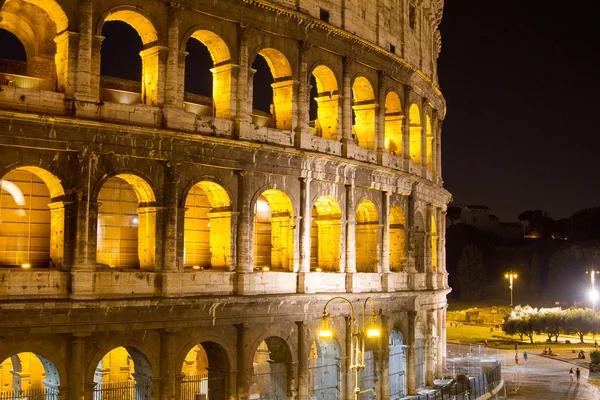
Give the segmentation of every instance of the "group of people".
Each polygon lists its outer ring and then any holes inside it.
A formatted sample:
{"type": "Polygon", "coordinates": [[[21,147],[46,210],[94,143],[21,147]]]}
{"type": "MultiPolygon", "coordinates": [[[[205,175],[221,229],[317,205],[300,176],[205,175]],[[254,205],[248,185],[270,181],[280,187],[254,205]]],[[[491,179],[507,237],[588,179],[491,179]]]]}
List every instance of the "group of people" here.
{"type": "Polygon", "coordinates": [[[585,358],[585,354],[584,350],[580,350],[577,357],[579,359],[585,359],[586,357],[585,358]]]}
{"type": "Polygon", "coordinates": [[[573,382],[574,374],[576,375],[577,383],[581,382],[580,381],[580,376],[581,372],[579,368],[577,367],[575,372],[574,372],[572,367],[569,372],[570,377],[570,381],[571,383],[573,382]]]}
{"type": "Polygon", "coordinates": [[[554,355],[554,354],[551,349],[551,348],[547,347],[549,348],[544,348],[543,353],[545,355],[554,355]]]}
{"type": "MultiPolygon", "coordinates": [[[[515,364],[518,365],[519,361],[519,357],[518,352],[515,352],[515,364]]],[[[526,351],[524,351],[523,354],[523,358],[525,362],[526,363],[527,363],[528,355],[526,351]]]]}

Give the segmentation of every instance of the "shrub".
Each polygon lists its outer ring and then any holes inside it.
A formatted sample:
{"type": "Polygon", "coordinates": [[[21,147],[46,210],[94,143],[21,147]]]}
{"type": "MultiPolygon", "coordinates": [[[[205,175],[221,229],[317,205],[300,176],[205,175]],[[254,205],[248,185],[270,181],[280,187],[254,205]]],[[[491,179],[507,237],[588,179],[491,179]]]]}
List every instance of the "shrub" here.
{"type": "Polygon", "coordinates": [[[596,350],[590,352],[590,361],[594,364],[600,364],[600,351],[596,350]]]}

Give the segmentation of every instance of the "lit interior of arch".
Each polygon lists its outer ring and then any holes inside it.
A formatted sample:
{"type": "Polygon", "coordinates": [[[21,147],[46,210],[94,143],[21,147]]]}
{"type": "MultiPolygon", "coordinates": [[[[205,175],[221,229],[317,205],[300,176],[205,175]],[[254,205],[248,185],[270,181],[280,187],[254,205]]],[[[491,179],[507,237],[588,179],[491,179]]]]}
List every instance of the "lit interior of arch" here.
{"type": "Polygon", "coordinates": [[[363,200],[358,206],[356,212],[356,267],[358,272],[377,272],[377,268],[379,259],[379,246],[378,242],[379,234],[379,221],[377,208],[373,202],[369,200],[363,200]]]}
{"type": "Polygon", "coordinates": [[[386,109],[385,114],[385,126],[384,145],[390,154],[401,156],[402,154],[402,127],[403,117],[400,99],[397,93],[391,91],[386,95],[385,106],[386,109]]]}
{"type": "Polygon", "coordinates": [[[334,140],[338,140],[339,108],[338,84],[335,75],[331,69],[323,65],[318,65],[313,71],[317,87],[317,95],[314,99],[317,104],[317,118],[314,122],[318,135],[324,138],[334,140]]]}
{"type": "Polygon", "coordinates": [[[311,234],[311,258],[310,263],[311,271],[324,272],[339,272],[340,260],[341,228],[341,223],[342,213],[341,208],[335,198],[329,195],[325,195],[318,198],[315,202],[312,209],[311,234]]]}
{"type": "Polygon", "coordinates": [[[427,132],[426,141],[427,139],[426,146],[426,155],[427,167],[432,171],[433,161],[433,155],[434,137],[432,129],[431,119],[429,115],[426,115],[426,134],[427,132]]]}
{"type": "Polygon", "coordinates": [[[415,104],[411,104],[409,112],[410,127],[409,138],[409,146],[410,154],[412,161],[416,164],[422,164],[422,157],[421,140],[422,130],[420,114],[419,107],[415,104]]]}
{"type": "Polygon", "coordinates": [[[390,270],[393,272],[399,272],[404,270],[406,246],[406,230],[405,232],[406,223],[404,215],[400,206],[395,206],[390,209],[390,270]]]}
{"type": "Polygon", "coordinates": [[[353,97],[354,101],[353,107],[353,111],[355,118],[353,129],[354,139],[358,146],[367,149],[373,150],[375,143],[375,115],[376,107],[374,93],[372,86],[365,77],[359,76],[355,80],[352,86],[353,97]]]}

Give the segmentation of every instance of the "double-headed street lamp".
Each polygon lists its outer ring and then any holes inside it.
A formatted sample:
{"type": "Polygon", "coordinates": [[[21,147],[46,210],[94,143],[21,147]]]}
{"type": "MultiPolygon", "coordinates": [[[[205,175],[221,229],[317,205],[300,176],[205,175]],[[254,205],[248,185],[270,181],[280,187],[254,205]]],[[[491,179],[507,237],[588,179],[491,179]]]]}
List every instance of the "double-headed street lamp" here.
{"type": "Polygon", "coordinates": [[[593,268],[585,272],[590,274],[591,288],[590,294],[589,296],[592,303],[592,309],[595,313],[595,303],[598,298],[598,294],[595,290],[595,274],[596,274],[600,273],[600,271],[596,270],[593,268]]]}
{"type": "Polygon", "coordinates": [[[351,348],[349,358],[352,362],[349,369],[354,371],[355,375],[355,383],[354,396],[355,400],[359,399],[360,390],[359,383],[359,372],[365,368],[363,359],[365,344],[365,338],[371,339],[381,337],[381,332],[377,325],[377,317],[375,313],[375,306],[374,301],[370,296],[366,299],[363,305],[362,325],[355,328],[355,317],[354,308],[351,302],[347,299],[343,297],[334,297],[325,304],[322,319],[322,326],[319,332],[319,338],[323,340],[328,340],[333,338],[333,333],[329,327],[329,320],[330,316],[327,312],[327,308],[330,303],[335,300],[341,300],[349,304],[351,312],[351,321],[350,325],[351,333],[354,342],[351,348]],[[371,303],[371,314],[368,327],[365,330],[365,321],[366,307],[369,299],[371,303]]]}
{"type": "Polygon", "coordinates": [[[513,280],[517,278],[517,274],[511,271],[511,272],[505,274],[505,278],[509,279],[510,285],[509,284],[510,294],[510,306],[512,309],[513,305],[513,280]]]}

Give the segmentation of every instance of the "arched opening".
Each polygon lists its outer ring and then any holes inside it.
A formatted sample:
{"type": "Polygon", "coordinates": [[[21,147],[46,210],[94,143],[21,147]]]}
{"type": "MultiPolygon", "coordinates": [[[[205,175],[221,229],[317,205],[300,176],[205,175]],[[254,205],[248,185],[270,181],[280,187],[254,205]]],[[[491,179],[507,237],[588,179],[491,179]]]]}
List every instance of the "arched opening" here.
{"type": "Polygon", "coordinates": [[[342,212],[340,207],[336,200],[333,196],[325,195],[316,200],[312,210],[311,237],[311,271],[324,272],[339,272],[341,248],[340,249],[341,237],[341,222],[342,212]]]}
{"type": "Polygon", "coordinates": [[[181,371],[183,378],[181,382],[181,394],[179,398],[182,400],[195,400],[199,399],[216,400],[228,398],[227,389],[228,374],[230,369],[227,354],[221,346],[213,342],[204,342],[193,347],[188,353],[185,358],[181,371]]]}
{"type": "Polygon", "coordinates": [[[416,388],[420,388],[425,387],[425,338],[420,328],[417,328],[415,334],[415,378],[416,388]]]}
{"type": "Polygon", "coordinates": [[[289,387],[288,377],[292,376],[289,370],[291,362],[291,355],[290,350],[287,344],[284,340],[278,337],[269,337],[260,343],[253,357],[253,375],[250,388],[250,399],[288,399],[289,387]]]}
{"type": "Polygon", "coordinates": [[[64,193],[59,180],[48,172],[38,167],[20,167],[6,174],[0,181],[0,266],[28,268],[47,268],[51,265],[62,265],[64,254],[64,203],[60,201],[64,193]]]}
{"type": "Polygon", "coordinates": [[[14,355],[4,360],[0,365],[0,399],[53,399],[57,398],[60,381],[58,370],[54,364],[46,358],[38,354],[30,352],[23,352],[14,355]]]}
{"type": "Polygon", "coordinates": [[[146,400],[151,398],[152,388],[152,372],[150,364],[146,356],[139,350],[133,347],[117,347],[106,354],[97,365],[94,377],[95,386],[93,392],[93,399],[142,399],[146,400]]]}
{"type": "Polygon", "coordinates": [[[406,224],[404,215],[400,206],[393,206],[390,211],[390,270],[393,272],[398,272],[403,271],[405,263],[406,247],[406,224]]]}
{"type": "Polygon", "coordinates": [[[426,154],[427,166],[429,170],[433,171],[433,156],[434,136],[432,130],[431,118],[428,114],[426,117],[426,154]]]}
{"type": "Polygon", "coordinates": [[[421,213],[418,210],[415,214],[414,222],[415,250],[415,267],[416,271],[420,273],[425,272],[425,224],[424,219],[421,213]]]}
{"type": "Polygon", "coordinates": [[[185,93],[184,98],[187,110],[201,116],[213,116],[226,119],[230,117],[231,111],[231,73],[232,69],[230,52],[225,42],[217,34],[206,30],[198,30],[193,33],[187,41],[186,46],[187,55],[185,61],[185,93]]]}
{"type": "Polygon", "coordinates": [[[352,87],[353,99],[353,121],[354,119],[353,129],[354,141],[360,147],[371,150],[375,150],[375,116],[376,106],[374,92],[372,86],[366,78],[360,76],[355,79],[352,87]]]}
{"type": "Polygon", "coordinates": [[[356,215],[356,264],[357,272],[377,272],[379,259],[379,219],[377,209],[374,203],[369,200],[363,200],[357,208],[356,215]]]}
{"type": "Polygon", "coordinates": [[[397,93],[392,91],[387,94],[385,102],[386,111],[385,112],[385,133],[384,146],[390,154],[401,156],[402,154],[402,125],[403,117],[400,99],[397,93]]]}
{"type": "Polygon", "coordinates": [[[193,186],[187,195],[185,204],[184,241],[184,267],[199,270],[213,268],[228,269],[231,264],[231,201],[225,189],[216,183],[208,181],[202,181],[193,186]]]}
{"type": "Polygon", "coordinates": [[[309,387],[311,399],[318,399],[337,400],[341,398],[342,378],[341,348],[337,340],[333,339],[325,341],[317,339],[311,346],[309,357],[309,387]]]}
{"type": "Polygon", "coordinates": [[[63,21],[57,21],[57,15],[50,15],[50,9],[54,7],[54,14],[62,14],[66,29],[66,17],[60,7],[54,1],[38,2],[19,0],[7,0],[0,11],[0,67],[0,85],[7,85],[19,88],[38,90],[56,90],[57,74],[59,78],[59,90],[64,90],[64,80],[63,76],[65,63],[57,54],[61,55],[66,51],[62,36],[57,36],[57,32],[62,32],[63,21]]]}
{"type": "Polygon", "coordinates": [[[268,48],[260,51],[256,57],[252,65],[252,69],[256,71],[253,78],[253,123],[258,126],[265,126],[283,130],[291,130],[293,123],[293,92],[294,82],[292,78],[292,71],[288,60],[279,50],[268,48]]]}
{"type": "Polygon", "coordinates": [[[97,263],[102,266],[125,268],[148,268],[154,266],[156,235],[156,208],[151,206],[156,200],[151,188],[142,178],[129,174],[121,174],[108,179],[103,185],[98,196],[99,207],[98,212],[97,235],[97,263]]]}
{"type": "Polygon", "coordinates": [[[2,80],[0,81],[0,85],[6,85],[11,83],[6,77],[6,74],[27,75],[27,57],[25,49],[20,40],[13,34],[10,31],[0,28],[0,74],[2,74],[2,80]]]}
{"type": "Polygon", "coordinates": [[[422,164],[422,157],[421,140],[422,130],[420,114],[419,107],[415,104],[411,104],[409,112],[410,129],[409,136],[409,146],[410,154],[412,161],[416,164],[422,164]]]}
{"type": "Polygon", "coordinates": [[[310,119],[309,126],[314,129],[315,135],[332,140],[338,140],[339,102],[338,85],[335,75],[331,69],[323,65],[319,65],[313,71],[310,78],[311,91],[310,94],[310,119]]]}
{"type": "Polygon", "coordinates": [[[431,259],[432,271],[435,272],[437,271],[437,259],[438,241],[437,224],[434,216],[432,214],[431,219],[431,259]]]}
{"type": "Polygon", "coordinates": [[[158,43],[158,36],[155,29],[150,21],[140,13],[130,10],[119,10],[108,15],[103,22],[101,34],[104,38],[101,47],[101,64],[100,69],[102,93],[103,100],[127,104],[133,104],[142,103],[157,106],[159,97],[159,66],[160,62],[158,43]]]}
{"type": "Polygon", "coordinates": [[[254,264],[256,269],[266,271],[293,271],[294,239],[295,220],[291,201],[285,193],[275,189],[268,189],[259,196],[254,207],[254,264]]]}
{"type": "MultiPolygon", "coordinates": [[[[362,355],[362,362],[365,368],[361,370],[359,376],[359,385],[361,392],[359,399],[362,400],[375,400],[378,398],[377,387],[377,382],[379,378],[377,370],[376,356],[375,355],[378,350],[377,341],[368,339],[365,339],[364,352],[362,355]]],[[[352,381],[354,381],[354,374],[352,374],[352,381]]]]}
{"type": "Polygon", "coordinates": [[[390,400],[398,400],[402,398],[406,395],[406,379],[405,375],[406,367],[406,356],[405,352],[406,346],[403,341],[403,335],[398,329],[393,329],[389,338],[389,372],[390,394],[390,400]]]}

